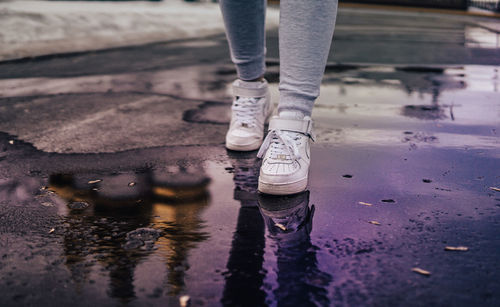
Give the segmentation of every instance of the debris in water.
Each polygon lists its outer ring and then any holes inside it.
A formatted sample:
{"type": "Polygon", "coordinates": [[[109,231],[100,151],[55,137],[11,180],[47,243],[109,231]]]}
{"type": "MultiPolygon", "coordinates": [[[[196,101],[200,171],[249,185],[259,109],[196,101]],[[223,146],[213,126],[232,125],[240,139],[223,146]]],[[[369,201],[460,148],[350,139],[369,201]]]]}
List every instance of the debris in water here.
{"type": "Polygon", "coordinates": [[[14,141],[13,140],[9,140],[9,144],[13,145],[14,143],[14,141]]]}
{"type": "Polygon", "coordinates": [[[76,210],[83,210],[89,207],[90,205],[89,203],[81,201],[74,201],[76,202],[72,202],[67,205],[69,209],[76,210]]]}
{"type": "Polygon", "coordinates": [[[375,225],[379,226],[382,224],[376,221],[369,221],[369,223],[375,225]]]}
{"type": "Polygon", "coordinates": [[[426,276],[430,276],[432,274],[428,271],[417,267],[413,268],[412,267],[412,271],[419,274],[426,276]]]}
{"type": "Polygon", "coordinates": [[[430,183],[433,181],[430,179],[423,179],[421,180],[425,183],[430,183]]]}
{"type": "Polygon", "coordinates": [[[468,251],[468,247],[462,246],[455,246],[457,247],[450,246],[446,246],[445,249],[445,251],[468,251]]]}
{"type": "Polygon", "coordinates": [[[490,187],[491,190],[498,192],[500,192],[500,188],[494,187],[490,187]]]}
{"type": "Polygon", "coordinates": [[[51,234],[55,232],[55,228],[53,228],[47,233],[51,234]]]}
{"type": "Polygon", "coordinates": [[[362,201],[358,202],[358,204],[366,206],[372,206],[373,204],[365,202],[360,202],[362,201]]]}
{"type": "Polygon", "coordinates": [[[342,177],[347,178],[351,178],[354,176],[349,174],[345,174],[343,175],[342,176],[342,177]]]}
{"type": "Polygon", "coordinates": [[[190,297],[188,295],[184,295],[179,298],[180,305],[181,307],[185,307],[189,306],[190,301],[190,297]]]}
{"type": "Polygon", "coordinates": [[[284,231],[288,230],[287,229],[286,226],[282,225],[284,224],[276,223],[275,226],[279,228],[284,231]]]}
{"type": "Polygon", "coordinates": [[[98,183],[102,181],[101,179],[95,179],[97,180],[92,180],[88,181],[88,184],[93,184],[98,183]]]}
{"type": "Polygon", "coordinates": [[[381,202],[388,203],[395,203],[395,200],[391,199],[384,199],[380,201],[383,201],[381,202]]]}
{"type": "Polygon", "coordinates": [[[154,242],[161,236],[161,231],[156,229],[150,228],[139,228],[126,234],[126,241],[122,248],[129,250],[134,249],[140,247],[145,246],[144,250],[151,250],[154,246],[154,242]]]}
{"type": "Polygon", "coordinates": [[[136,185],[136,183],[135,182],[131,182],[127,185],[130,187],[132,187],[136,185]]]}

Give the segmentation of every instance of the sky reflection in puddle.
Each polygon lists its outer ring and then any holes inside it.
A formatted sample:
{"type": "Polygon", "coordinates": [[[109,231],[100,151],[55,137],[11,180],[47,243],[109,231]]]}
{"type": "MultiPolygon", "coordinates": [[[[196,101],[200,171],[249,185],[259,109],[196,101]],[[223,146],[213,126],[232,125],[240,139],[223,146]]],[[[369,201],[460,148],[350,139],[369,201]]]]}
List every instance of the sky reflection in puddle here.
{"type": "MultiPolygon", "coordinates": [[[[313,112],[319,144],[356,144],[360,145],[385,146],[399,142],[401,145],[416,144],[403,133],[409,131],[413,135],[427,136],[416,140],[421,146],[430,143],[435,147],[470,147],[490,149],[498,147],[499,143],[497,132],[500,121],[500,106],[496,102],[500,100],[498,72],[499,68],[492,66],[470,66],[441,69],[430,67],[378,67],[374,66],[348,70],[338,73],[327,71],[321,93],[313,112]]],[[[278,97],[277,83],[273,83],[272,88],[273,96],[278,97]]]]}

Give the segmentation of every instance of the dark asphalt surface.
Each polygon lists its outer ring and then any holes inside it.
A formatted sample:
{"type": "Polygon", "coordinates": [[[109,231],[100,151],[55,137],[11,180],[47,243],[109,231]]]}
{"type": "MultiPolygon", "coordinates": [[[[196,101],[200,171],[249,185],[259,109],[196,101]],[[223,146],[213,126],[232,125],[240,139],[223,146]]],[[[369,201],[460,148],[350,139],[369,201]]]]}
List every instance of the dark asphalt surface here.
{"type": "MultiPolygon", "coordinates": [[[[223,36],[88,53],[0,63],[0,306],[178,306],[181,295],[189,295],[192,306],[425,306],[498,306],[500,302],[500,236],[500,159],[499,134],[500,112],[498,34],[477,25],[491,20],[351,9],[340,12],[332,53],[314,113],[318,140],[313,145],[309,191],[289,197],[270,197],[256,193],[259,162],[253,153],[231,153],[223,147],[230,101],[226,86],[235,77],[223,36]],[[446,247],[467,247],[467,251],[445,251],[446,247]],[[416,268],[431,272],[428,276],[411,271],[416,268]]],[[[276,32],[268,33],[269,69],[267,76],[276,99],[278,77],[276,32]]]]}

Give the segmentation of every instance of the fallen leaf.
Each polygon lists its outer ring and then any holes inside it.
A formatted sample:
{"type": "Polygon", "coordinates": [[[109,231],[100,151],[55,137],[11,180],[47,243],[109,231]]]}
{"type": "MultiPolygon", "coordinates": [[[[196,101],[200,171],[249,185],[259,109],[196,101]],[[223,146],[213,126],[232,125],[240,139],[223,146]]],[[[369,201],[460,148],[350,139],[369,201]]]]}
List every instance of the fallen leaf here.
{"type": "Polygon", "coordinates": [[[55,232],[55,228],[53,228],[47,233],[51,234],[55,232]]]}
{"type": "Polygon", "coordinates": [[[93,184],[101,182],[103,180],[98,179],[96,180],[92,180],[88,181],[88,184],[93,184]]]}
{"type": "Polygon", "coordinates": [[[358,202],[358,204],[368,206],[372,206],[373,204],[365,202],[360,202],[362,201],[358,202]]]}
{"type": "Polygon", "coordinates": [[[376,221],[369,221],[369,223],[375,225],[379,226],[382,224],[376,221]]]}
{"type": "Polygon", "coordinates": [[[500,192],[500,188],[494,187],[490,187],[491,190],[498,192],[500,192]]]}
{"type": "Polygon", "coordinates": [[[277,223],[274,225],[284,231],[288,230],[287,229],[283,224],[277,223]]]}
{"type": "Polygon", "coordinates": [[[419,274],[427,276],[429,276],[432,274],[428,271],[420,268],[414,267],[416,268],[412,268],[412,271],[419,274]]]}
{"type": "Polygon", "coordinates": [[[455,246],[457,247],[450,246],[446,246],[445,249],[445,251],[468,251],[468,247],[462,246],[455,246]]]}
{"type": "Polygon", "coordinates": [[[182,307],[186,307],[188,306],[190,301],[190,297],[188,295],[184,295],[179,298],[180,306],[182,307]]]}
{"type": "Polygon", "coordinates": [[[127,185],[130,187],[132,187],[136,185],[136,183],[135,182],[131,182],[127,185]]]}

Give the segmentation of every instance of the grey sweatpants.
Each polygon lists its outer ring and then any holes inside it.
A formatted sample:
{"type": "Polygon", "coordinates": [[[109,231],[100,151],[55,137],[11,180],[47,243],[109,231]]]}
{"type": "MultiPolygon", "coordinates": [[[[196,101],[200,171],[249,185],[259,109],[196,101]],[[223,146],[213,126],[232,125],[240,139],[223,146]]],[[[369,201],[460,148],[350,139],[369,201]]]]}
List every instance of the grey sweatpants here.
{"type": "MultiPolygon", "coordinates": [[[[319,91],[332,39],[337,10],[337,0],[280,0],[280,7],[279,48],[280,60],[280,82],[279,86],[280,96],[278,111],[287,110],[295,110],[300,111],[306,115],[310,115],[315,100],[319,95],[319,91]]],[[[255,79],[263,75],[265,71],[265,18],[266,0],[219,0],[224,20],[231,53],[231,57],[237,68],[238,77],[243,80],[250,80],[255,79]]]]}

